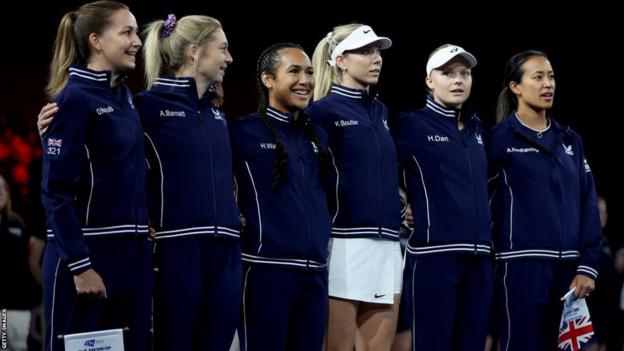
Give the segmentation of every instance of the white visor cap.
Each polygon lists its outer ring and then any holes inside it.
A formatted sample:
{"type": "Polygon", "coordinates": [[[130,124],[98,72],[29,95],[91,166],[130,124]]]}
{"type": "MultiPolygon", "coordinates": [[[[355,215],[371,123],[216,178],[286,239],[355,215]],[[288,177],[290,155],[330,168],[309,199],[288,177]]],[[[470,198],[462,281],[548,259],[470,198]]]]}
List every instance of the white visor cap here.
{"type": "Polygon", "coordinates": [[[454,45],[450,45],[443,48],[434,53],[429,59],[426,66],[426,72],[428,76],[430,75],[433,70],[443,66],[457,56],[461,56],[468,64],[470,68],[476,66],[477,62],[476,58],[470,53],[466,51],[461,47],[454,45]]]}
{"type": "Polygon", "coordinates": [[[346,51],[357,49],[368,45],[375,42],[379,42],[381,49],[386,49],[392,46],[392,41],[386,37],[378,37],[370,26],[361,26],[352,32],[334,48],[328,61],[328,63],[334,68],[336,64],[336,57],[343,54],[346,51]]]}

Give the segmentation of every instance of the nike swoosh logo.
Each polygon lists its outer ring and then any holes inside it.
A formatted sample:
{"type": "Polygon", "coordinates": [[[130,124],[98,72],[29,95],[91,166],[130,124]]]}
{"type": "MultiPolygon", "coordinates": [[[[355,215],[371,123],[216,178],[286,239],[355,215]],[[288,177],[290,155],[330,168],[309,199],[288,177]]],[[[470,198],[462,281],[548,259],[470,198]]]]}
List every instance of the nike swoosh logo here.
{"type": "Polygon", "coordinates": [[[380,298],[385,296],[385,294],[380,294],[382,295],[375,294],[374,297],[376,298],[380,298]]]}
{"type": "Polygon", "coordinates": [[[368,30],[364,30],[363,33],[366,34],[370,32],[372,30],[370,29],[368,30]]]}

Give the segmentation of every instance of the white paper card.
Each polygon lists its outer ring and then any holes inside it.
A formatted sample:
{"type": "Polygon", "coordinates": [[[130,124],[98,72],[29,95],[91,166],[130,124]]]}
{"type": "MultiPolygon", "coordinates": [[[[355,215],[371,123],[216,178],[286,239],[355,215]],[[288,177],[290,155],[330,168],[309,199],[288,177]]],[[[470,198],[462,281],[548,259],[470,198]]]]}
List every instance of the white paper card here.
{"type": "Polygon", "coordinates": [[[68,334],[64,336],[65,350],[68,351],[124,351],[123,338],[123,329],[111,329],[109,330],[105,330],[82,333],[68,334]]]}

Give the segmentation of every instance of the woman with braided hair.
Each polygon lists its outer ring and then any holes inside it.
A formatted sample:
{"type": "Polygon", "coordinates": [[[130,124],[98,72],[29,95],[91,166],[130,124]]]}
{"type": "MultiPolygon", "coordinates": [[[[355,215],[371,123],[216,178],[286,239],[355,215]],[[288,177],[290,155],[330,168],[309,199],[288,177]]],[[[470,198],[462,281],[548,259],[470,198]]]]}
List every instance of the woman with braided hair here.
{"type": "Polygon", "coordinates": [[[322,347],[327,317],[328,296],[327,291],[327,247],[331,226],[324,183],[329,165],[325,133],[314,125],[303,111],[310,101],[314,87],[313,71],[309,58],[298,44],[280,43],[265,49],[260,56],[257,65],[257,80],[260,96],[258,112],[233,121],[230,126],[233,153],[234,171],[237,183],[239,208],[246,221],[241,236],[244,280],[242,325],[239,331],[245,350],[310,350],[319,351],[322,347]]]}

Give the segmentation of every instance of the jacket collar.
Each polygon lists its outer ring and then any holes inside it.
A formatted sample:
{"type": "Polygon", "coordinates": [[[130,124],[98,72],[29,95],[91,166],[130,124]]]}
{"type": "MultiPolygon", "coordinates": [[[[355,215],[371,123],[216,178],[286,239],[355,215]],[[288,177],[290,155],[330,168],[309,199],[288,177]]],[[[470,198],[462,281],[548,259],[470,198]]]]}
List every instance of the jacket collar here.
{"type": "Polygon", "coordinates": [[[539,132],[529,128],[522,123],[516,116],[516,111],[512,111],[506,118],[503,123],[505,123],[512,128],[515,134],[520,136],[527,141],[536,146],[556,156],[560,155],[563,149],[559,146],[569,144],[569,137],[571,134],[570,128],[559,123],[550,118],[550,126],[541,133],[548,131],[555,133],[555,137],[558,142],[554,145],[546,145],[543,141],[543,139],[538,136],[539,132]]]}
{"type": "Polygon", "coordinates": [[[425,109],[430,111],[434,116],[439,117],[450,122],[456,123],[460,116],[465,127],[469,127],[472,126],[480,120],[475,113],[470,107],[466,107],[466,105],[460,109],[450,108],[438,103],[434,100],[432,96],[428,96],[426,102],[425,109]]]}
{"type": "Polygon", "coordinates": [[[426,102],[426,108],[431,111],[437,115],[441,117],[456,119],[460,111],[461,110],[446,107],[438,103],[434,100],[432,96],[428,96],[426,102]]]}
{"type": "MultiPolygon", "coordinates": [[[[79,66],[71,66],[69,69],[69,76],[70,80],[73,80],[93,84],[100,86],[106,87],[110,87],[110,82],[112,74],[111,71],[97,71],[89,69],[85,67],[79,66]]],[[[122,82],[125,78],[125,76],[121,76],[119,82],[122,82]]]]}
{"type": "MultiPolygon", "coordinates": [[[[193,77],[160,76],[153,82],[152,90],[160,92],[170,92],[187,96],[192,101],[198,100],[196,82],[193,77]]],[[[211,103],[213,98],[213,94],[208,88],[199,101],[207,101],[211,103]]]]}
{"type": "MultiPolygon", "coordinates": [[[[513,128],[514,130],[523,134],[537,134],[539,131],[528,132],[533,129],[526,126],[518,119],[516,113],[518,112],[514,110],[505,118],[504,123],[513,128]]],[[[570,128],[548,117],[550,122],[550,124],[548,128],[542,132],[549,130],[553,131],[557,134],[560,139],[571,134],[570,128]]]]}
{"type": "Polygon", "coordinates": [[[330,94],[336,95],[350,99],[356,100],[360,100],[370,98],[369,92],[365,89],[357,89],[349,88],[332,82],[330,89],[330,94]]]}
{"type": "Polygon", "coordinates": [[[269,105],[266,109],[266,113],[269,117],[284,123],[290,123],[294,121],[294,117],[291,113],[287,112],[282,112],[270,106],[269,105]]]}

